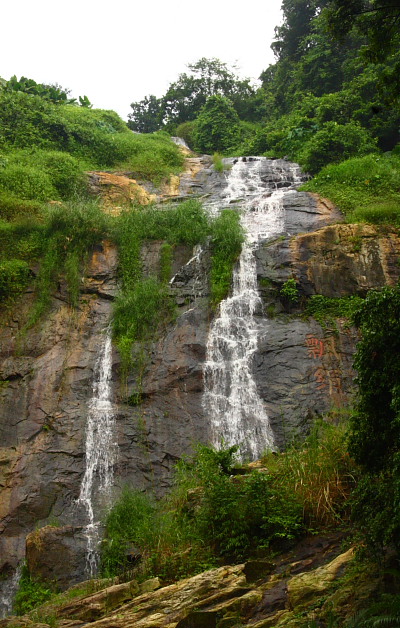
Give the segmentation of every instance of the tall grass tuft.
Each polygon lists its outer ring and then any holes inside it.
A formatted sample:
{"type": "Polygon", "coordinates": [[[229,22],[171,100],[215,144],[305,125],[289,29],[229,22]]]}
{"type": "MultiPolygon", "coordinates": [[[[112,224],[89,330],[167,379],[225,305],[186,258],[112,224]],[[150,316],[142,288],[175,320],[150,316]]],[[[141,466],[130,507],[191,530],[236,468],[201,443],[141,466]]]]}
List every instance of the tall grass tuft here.
{"type": "Polygon", "coordinates": [[[342,423],[336,426],[323,421],[318,421],[305,441],[298,444],[294,444],[278,456],[269,455],[263,460],[275,479],[276,485],[287,491],[293,491],[302,506],[305,523],[310,529],[336,525],[347,518],[349,513],[348,498],[356,482],[359,471],[347,452],[346,437],[346,425],[342,423]]]}

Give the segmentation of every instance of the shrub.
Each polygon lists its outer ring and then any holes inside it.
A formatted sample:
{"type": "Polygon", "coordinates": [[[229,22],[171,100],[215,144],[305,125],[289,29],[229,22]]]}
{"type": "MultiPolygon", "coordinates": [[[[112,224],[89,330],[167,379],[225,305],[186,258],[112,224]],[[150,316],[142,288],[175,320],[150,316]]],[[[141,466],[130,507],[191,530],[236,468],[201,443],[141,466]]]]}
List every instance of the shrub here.
{"type": "Polygon", "coordinates": [[[32,578],[26,566],[23,568],[18,590],[15,596],[14,606],[14,610],[17,615],[24,615],[42,604],[54,595],[54,591],[48,584],[32,578]]]}
{"type": "Polygon", "coordinates": [[[195,146],[196,150],[211,154],[216,151],[223,152],[233,148],[240,140],[241,135],[240,130],[240,120],[231,102],[224,97],[216,95],[209,98],[197,117],[194,135],[195,146]]]}
{"type": "Polygon", "coordinates": [[[38,163],[49,176],[53,185],[59,193],[60,197],[66,199],[74,195],[82,195],[85,190],[85,180],[81,165],[78,160],[68,153],[57,151],[50,151],[46,152],[40,152],[33,154],[32,158],[38,163]]]}
{"type": "Polygon", "coordinates": [[[2,299],[16,296],[22,292],[28,283],[30,272],[27,262],[19,259],[9,259],[11,260],[0,261],[0,296],[2,299]]]}
{"type": "Polygon", "coordinates": [[[0,189],[8,191],[23,199],[29,199],[43,201],[58,198],[58,194],[52,184],[50,176],[40,169],[32,166],[15,165],[11,164],[0,171],[0,189]]]}
{"type": "Polygon", "coordinates": [[[212,234],[211,241],[212,262],[210,282],[211,284],[211,301],[213,308],[223,299],[228,295],[231,286],[232,270],[234,263],[239,257],[244,239],[244,234],[240,222],[240,217],[238,213],[233,210],[223,210],[219,216],[213,221],[211,229],[212,234]]]}
{"type": "Polygon", "coordinates": [[[346,124],[338,124],[335,122],[327,122],[306,143],[303,148],[298,154],[299,161],[305,170],[313,174],[320,170],[329,163],[342,161],[353,156],[363,155],[377,150],[376,142],[367,131],[353,122],[346,124]]]}
{"type": "Polygon", "coordinates": [[[196,121],[187,121],[179,124],[175,130],[176,135],[184,140],[190,148],[193,148],[195,140],[195,135],[196,121]]]}
{"type": "Polygon", "coordinates": [[[6,191],[2,191],[0,194],[0,218],[8,220],[12,220],[30,217],[36,217],[41,211],[42,205],[39,201],[22,199],[13,193],[6,191]]]}
{"type": "Polygon", "coordinates": [[[371,290],[352,317],[361,334],[361,338],[357,348],[354,364],[357,371],[358,397],[354,412],[351,417],[351,428],[349,440],[349,450],[365,472],[353,498],[353,517],[370,546],[380,551],[385,544],[393,543],[398,553],[400,549],[400,383],[400,286],[393,288],[384,287],[380,292],[371,290]]]}
{"type": "Polygon", "coordinates": [[[306,315],[314,318],[324,327],[328,324],[333,324],[336,318],[344,317],[350,320],[356,309],[358,308],[362,301],[361,297],[355,296],[336,298],[331,298],[320,295],[312,295],[307,301],[305,311],[306,315]]]}
{"type": "Polygon", "coordinates": [[[400,202],[400,160],[397,155],[385,155],[371,154],[366,156],[349,159],[339,164],[331,164],[322,169],[318,175],[304,185],[303,189],[314,192],[329,198],[337,204],[351,222],[398,223],[400,218],[399,206],[400,202]]]}
{"type": "Polygon", "coordinates": [[[301,508],[292,495],[275,490],[271,475],[255,471],[243,476],[230,476],[237,446],[220,451],[204,446],[199,446],[194,457],[191,461],[179,463],[178,480],[188,491],[195,486],[199,489],[199,499],[194,511],[188,513],[192,526],[203,543],[210,546],[216,554],[232,560],[241,559],[256,547],[267,547],[277,539],[291,539],[301,532],[301,508]]]}
{"type": "Polygon", "coordinates": [[[280,294],[287,300],[291,303],[295,303],[299,298],[299,294],[297,284],[295,278],[290,278],[283,284],[280,290],[280,294]]]}

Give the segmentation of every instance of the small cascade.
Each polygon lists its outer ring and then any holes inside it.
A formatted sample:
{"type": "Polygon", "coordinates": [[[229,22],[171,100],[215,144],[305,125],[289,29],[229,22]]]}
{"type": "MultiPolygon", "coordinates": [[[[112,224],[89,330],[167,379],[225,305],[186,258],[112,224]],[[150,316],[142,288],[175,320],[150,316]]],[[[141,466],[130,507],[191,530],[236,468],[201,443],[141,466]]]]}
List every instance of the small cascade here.
{"type": "Polygon", "coordinates": [[[254,252],[260,241],[270,238],[284,231],[283,198],[288,191],[301,181],[301,174],[298,166],[280,160],[276,162],[260,158],[250,160],[242,159],[237,161],[230,170],[224,195],[224,201],[227,206],[234,204],[242,211],[241,221],[246,237],[238,263],[234,271],[232,295],[220,304],[219,316],[212,323],[208,337],[206,361],[204,371],[205,390],[203,403],[206,414],[210,417],[212,442],[215,446],[239,444],[242,457],[256,459],[266,450],[274,448],[274,438],[263,402],[258,393],[253,374],[253,358],[257,349],[259,330],[256,316],[262,312],[262,304],[257,288],[256,260],[254,252]]]}
{"type": "Polygon", "coordinates": [[[204,252],[203,246],[199,244],[194,246],[193,255],[185,265],[180,270],[177,274],[173,276],[169,282],[171,286],[178,284],[184,276],[186,281],[189,276],[190,278],[190,298],[193,303],[196,303],[197,299],[203,296],[204,280],[203,258],[204,252]]]}
{"type": "Polygon", "coordinates": [[[0,583],[0,619],[4,618],[11,614],[13,609],[13,605],[15,596],[18,590],[22,570],[21,566],[18,566],[13,575],[8,578],[0,583]]]}
{"type": "Polygon", "coordinates": [[[171,139],[176,145],[184,148],[190,150],[190,149],[186,142],[183,138],[175,136],[172,136],[171,139]]]}
{"type": "Polygon", "coordinates": [[[82,481],[78,503],[82,505],[86,514],[87,524],[85,530],[87,541],[87,575],[91,577],[95,576],[98,568],[98,546],[100,539],[100,522],[96,521],[95,512],[105,508],[108,504],[113,483],[113,470],[116,457],[115,428],[115,416],[111,399],[112,351],[111,332],[108,328],[95,368],[92,397],[90,401],[87,421],[85,450],[86,468],[82,481]]]}

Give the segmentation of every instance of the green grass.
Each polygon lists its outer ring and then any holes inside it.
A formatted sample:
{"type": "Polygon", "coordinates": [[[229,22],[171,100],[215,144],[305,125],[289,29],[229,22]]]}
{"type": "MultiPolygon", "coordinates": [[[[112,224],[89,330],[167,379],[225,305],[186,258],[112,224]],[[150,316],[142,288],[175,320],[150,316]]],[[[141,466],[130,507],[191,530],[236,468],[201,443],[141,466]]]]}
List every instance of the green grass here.
{"type": "Polygon", "coordinates": [[[313,295],[306,301],[305,314],[307,316],[311,316],[317,320],[324,329],[328,325],[334,325],[337,318],[345,318],[350,321],[353,314],[363,300],[361,297],[355,296],[335,298],[331,298],[320,295],[313,295]]]}
{"type": "MultiPolygon", "coordinates": [[[[310,530],[320,530],[334,526],[348,519],[349,513],[348,499],[357,479],[359,471],[347,452],[347,425],[341,416],[338,426],[321,420],[315,424],[305,442],[295,443],[284,452],[277,456],[270,454],[264,458],[264,462],[274,479],[276,488],[295,495],[302,508],[304,524],[310,530]]],[[[334,414],[331,418],[336,421],[334,414]]]]}
{"type": "MultiPolygon", "coordinates": [[[[141,135],[132,133],[124,122],[115,112],[74,106],[69,104],[54,104],[39,97],[20,92],[9,93],[1,92],[0,97],[0,170],[5,164],[12,168],[13,153],[22,149],[25,153],[41,151],[66,154],[63,163],[63,173],[69,167],[73,167],[73,160],[88,169],[105,169],[113,168],[131,170],[136,177],[157,182],[173,173],[179,172],[183,165],[183,155],[167,134],[160,132],[152,134],[141,135]]],[[[30,174],[29,190],[35,185],[43,197],[47,198],[50,191],[43,180],[39,188],[39,176],[37,172],[30,174]]],[[[57,163],[63,158],[59,157],[44,163],[40,159],[36,162],[37,170],[44,166],[50,170],[53,177],[57,177],[57,163]]],[[[12,174],[3,178],[8,190],[15,185],[12,174]]],[[[63,188],[69,185],[68,180],[58,178],[59,185],[63,188]]]]}
{"type": "Polygon", "coordinates": [[[211,245],[212,259],[210,283],[211,291],[211,304],[215,308],[222,299],[226,298],[231,287],[232,269],[240,254],[244,238],[244,233],[240,223],[240,217],[238,213],[233,210],[225,209],[214,221],[211,228],[211,245]]]}
{"type": "Polygon", "coordinates": [[[23,615],[31,611],[51,598],[54,593],[54,589],[48,584],[32,578],[26,566],[23,566],[22,573],[19,583],[19,587],[15,597],[14,606],[14,612],[18,615],[23,615]]]}
{"type": "Polygon", "coordinates": [[[102,553],[103,575],[110,577],[125,571],[125,577],[140,577],[161,576],[164,581],[170,581],[202,571],[208,566],[247,559],[259,551],[267,552],[282,549],[307,531],[315,532],[335,528],[349,519],[348,497],[355,483],[358,471],[347,453],[345,424],[336,425],[321,421],[315,425],[306,441],[289,447],[285,453],[267,454],[263,461],[266,468],[263,472],[247,470],[247,474],[232,475],[235,459],[236,446],[220,451],[201,445],[197,447],[193,456],[179,462],[175,470],[174,485],[170,495],[158,502],[148,496],[126,488],[107,516],[105,521],[106,533],[102,553]],[[126,559],[127,549],[132,546],[141,552],[142,559],[134,575],[126,559]]]}
{"type": "Polygon", "coordinates": [[[329,165],[322,169],[320,173],[302,187],[306,191],[316,192],[334,202],[344,214],[348,222],[364,222],[376,224],[388,224],[400,226],[400,156],[393,153],[383,155],[371,154],[364,157],[350,159],[336,165],[329,165]]]}

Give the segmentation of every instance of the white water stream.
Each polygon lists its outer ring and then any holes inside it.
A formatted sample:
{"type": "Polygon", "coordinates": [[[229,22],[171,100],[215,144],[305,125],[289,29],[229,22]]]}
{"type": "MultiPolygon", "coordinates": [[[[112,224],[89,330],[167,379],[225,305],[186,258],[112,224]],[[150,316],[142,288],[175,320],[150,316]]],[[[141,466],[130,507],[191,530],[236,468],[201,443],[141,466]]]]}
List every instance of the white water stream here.
{"type": "Polygon", "coordinates": [[[253,359],[257,349],[259,330],[256,315],[262,312],[262,303],[258,293],[255,251],[261,241],[277,235],[284,231],[283,199],[288,190],[301,181],[299,168],[294,164],[279,162],[279,166],[270,161],[269,177],[265,177],[265,158],[250,161],[239,160],[230,170],[224,195],[226,205],[235,202],[235,207],[240,207],[242,213],[241,221],[246,237],[238,263],[234,271],[232,295],[220,304],[219,316],[212,323],[209,334],[204,372],[205,390],[203,401],[205,411],[211,422],[212,443],[217,447],[239,445],[241,457],[256,459],[266,450],[274,448],[274,439],[263,401],[259,396],[253,374],[253,359]]]}
{"type": "Polygon", "coordinates": [[[87,421],[85,450],[86,466],[77,503],[83,505],[88,523],[85,528],[85,533],[87,540],[87,576],[95,577],[98,567],[98,546],[100,539],[100,522],[96,520],[97,510],[107,505],[113,483],[113,470],[116,456],[115,429],[115,417],[111,397],[112,354],[111,331],[107,330],[95,368],[92,395],[89,405],[89,409],[87,421]]]}
{"type": "Polygon", "coordinates": [[[0,619],[4,618],[12,613],[13,604],[15,596],[18,590],[22,569],[20,565],[11,577],[4,581],[0,583],[0,619]]]}

